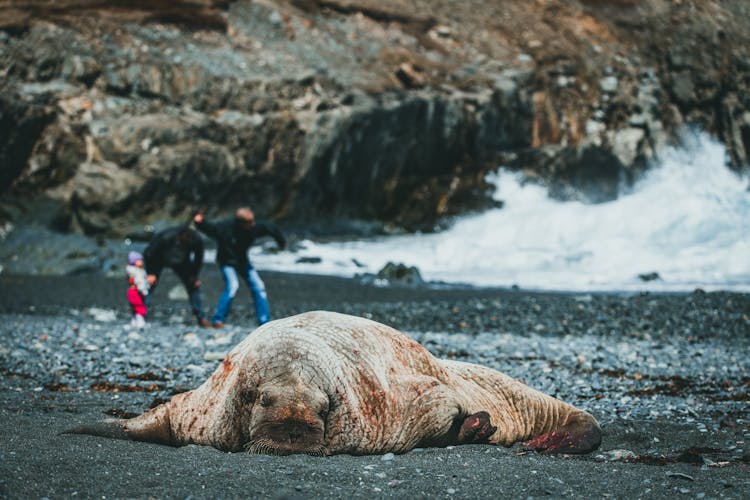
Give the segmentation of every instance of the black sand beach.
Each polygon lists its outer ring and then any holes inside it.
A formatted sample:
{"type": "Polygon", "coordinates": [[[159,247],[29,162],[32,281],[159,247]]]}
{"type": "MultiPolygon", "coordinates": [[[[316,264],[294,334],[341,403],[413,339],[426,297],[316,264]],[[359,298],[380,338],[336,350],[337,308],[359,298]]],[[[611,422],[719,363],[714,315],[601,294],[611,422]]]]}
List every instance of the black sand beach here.
{"type": "MultiPolygon", "coordinates": [[[[157,291],[147,330],[130,330],[122,279],[91,276],[0,276],[0,399],[0,496],[7,498],[65,497],[164,498],[452,497],[457,498],[535,497],[622,498],[747,498],[750,494],[750,355],[750,295],[725,293],[653,294],[573,294],[481,289],[377,288],[348,279],[263,272],[275,317],[316,309],[327,309],[368,317],[395,327],[418,339],[435,355],[486,364],[591,412],[601,422],[604,435],[600,450],[585,456],[545,456],[514,447],[471,446],[417,450],[400,456],[275,457],[225,453],[198,445],[179,448],[60,433],[66,429],[103,418],[144,412],[154,401],[197,386],[212,372],[224,353],[251,331],[254,320],[247,290],[241,289],[227,329],[205,330],[194,325],[185,300],[167,298],[177,280],[168,272],[157,291]]],[[[210,265],[203,273],[207,306],[212,309],[221,286],[218,274],[210,265]]]]}

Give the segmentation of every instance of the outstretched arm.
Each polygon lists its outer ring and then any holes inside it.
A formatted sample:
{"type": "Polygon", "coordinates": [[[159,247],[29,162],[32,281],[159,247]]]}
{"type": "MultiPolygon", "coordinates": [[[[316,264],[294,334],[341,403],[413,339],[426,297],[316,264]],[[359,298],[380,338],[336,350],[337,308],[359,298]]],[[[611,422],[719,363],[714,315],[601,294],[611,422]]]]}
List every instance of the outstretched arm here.
{"type": "Polygon", "coordinates": [[[280,229],[274,224],[270,222],[264,221],[262,222],[257,222],[256,225],[257,229],[260,233],[259,236],[271,236],[276,242],[280,250],[284,250],[286,246],[286,239],[280,229]]]}
{"type": "Polygon", "coordinates": [[[217,230],[216,226],[212,223],[206,221],[204,217],[203,212],[199,212],[194,215],[193,220],[196,226],[196,228],[208,236],[212,238],[217,238],[217,230]]]}

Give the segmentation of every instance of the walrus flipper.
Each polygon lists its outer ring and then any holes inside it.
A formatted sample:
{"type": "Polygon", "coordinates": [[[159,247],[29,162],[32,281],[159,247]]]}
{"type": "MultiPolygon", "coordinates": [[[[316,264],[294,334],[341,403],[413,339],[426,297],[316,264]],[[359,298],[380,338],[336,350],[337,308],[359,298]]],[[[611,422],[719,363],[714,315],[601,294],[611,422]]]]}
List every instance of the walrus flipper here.
{"type": "Polygon", "coordinates": [[[542,435],[523,443],[524,447],[545,453],[587,453],[596,449],[601,444],[601,430],[596,420],[589,413],[582,412],[572,415],[564,425],[553,431],[542,435]]]}
{"type": "Polygon", "coordinates": [[[117,439],[129,440],[130,438],[123,428],[122,424],[123,420],[109,419],[90,424],[84,425],[63,431],[63,434],[78,434],[91,435],[117,439]]]}
{"type": "Polygon", "coordinates": [[[163,404],[139,416],[126,420],[109,419],[71,429],[64,432],[71,434],[84,434],[119,439],[142,441],[171,445],[175,445],[170,429],[169,404],[163,404]]]}
{"type": "Polygon", "coordinates": [[[491,418],[488,412],[484,411],[480,411],[465,418],[461,425],[458,435],[458,443],[463,444],[473,444],[488,443],[490,438],[497,430],[496,426],[492,425],[491,418]]]}

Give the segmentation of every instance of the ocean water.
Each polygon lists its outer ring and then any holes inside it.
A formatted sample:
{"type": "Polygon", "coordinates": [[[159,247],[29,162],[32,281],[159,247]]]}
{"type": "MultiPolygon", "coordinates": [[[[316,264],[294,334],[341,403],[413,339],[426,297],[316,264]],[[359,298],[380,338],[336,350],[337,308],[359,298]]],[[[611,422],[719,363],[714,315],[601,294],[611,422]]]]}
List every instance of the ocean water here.
{"type": "Polygon", "coordinates": [[[300,251],[269,254],[254,248],[251,257],[259,269],[351,276],[363,273],[375,273],[390,261],[417,267],[425,280],[485,286],[509,287],[514,285],[527,290],[605,291],[690,291],[696,289],[750,291],[750,195],[747,178],[738,175],[725,166],[725,148],[704,134],[691,134],[682,147],[662,151],[660,162],[630,190],[614,201],[598,204],[551,200],[544,187],[523,182],[519,175],[502,169],[490,179],[496,186],[495,198],[506,203],[503,208],[460,218],[447,230],[434,234],[403,235],[326,244],[305,240],[300,251]],[[301,257],[320,258],[320,263],[297,263],[301,257]],[[658,279],[644,281],[639,275],[658,273],[658,279]]]}

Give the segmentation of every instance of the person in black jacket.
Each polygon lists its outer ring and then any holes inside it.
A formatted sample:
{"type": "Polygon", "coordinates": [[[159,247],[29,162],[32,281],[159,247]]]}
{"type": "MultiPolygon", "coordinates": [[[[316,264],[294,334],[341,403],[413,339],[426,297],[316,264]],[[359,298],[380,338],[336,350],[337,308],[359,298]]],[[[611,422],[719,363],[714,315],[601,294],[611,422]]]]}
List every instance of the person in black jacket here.
{"type": "Polygon", "coordinates": [[[202,213],[196,214],[193,220],[197,228],[217,242],[217,263],[221,270],[225,283],[225,288],[219,300],[212,321],[213,327],[222,328],[230,310],[232,302],[239,288],[239,276],[245,281],[252,294],[258,323],[263,324],[270,320],[270,312],[265,285],[248,258],[248,250],[259,237],[271,236],[282,251],[286,247],[286,241],[280,230],[270,222],[256,221],[252,210],[244,206],[237,210],[234,218],[212,223],[205,221],[202,213]]]}
{"type": "Polygon", "coordinates": [[[163,230],[155,234],[143,253],[144,261],[148,280],[151,285],[152,292],[147,297],[149,306],[154,289],[165,266],[171,268],[179,277],[188,294],[190,305],[199,325],[206,328],[210,325],[203,308],[199,276],[204,256],[204,247],[200,235],[193,229],[187,226],[178,226],[163,230]]]}

